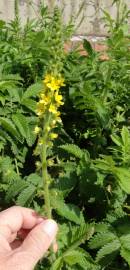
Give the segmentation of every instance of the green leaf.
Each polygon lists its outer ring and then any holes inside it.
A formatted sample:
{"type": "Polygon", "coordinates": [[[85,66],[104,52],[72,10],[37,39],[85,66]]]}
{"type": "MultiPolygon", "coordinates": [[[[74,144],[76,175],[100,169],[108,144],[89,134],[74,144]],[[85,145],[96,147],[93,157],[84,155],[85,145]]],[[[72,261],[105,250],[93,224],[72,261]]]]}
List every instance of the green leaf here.
{"type": "Polygon", "coordinates": [[[0,117],[0,122],[3,128],[12,135],[16,137],[20,142],[22,142],[21,140],[21,136],[20,138],[19,134],[12,121],[6,118],[2,117],[0,117]]]}
{"type": "Polygon", "coordinates": [[[25,116],[20,113],[18,113],[14,115],[13,114],[12,119],[13,121],[16,126],[20,132],[22,136],[26,139],[27,138],[28,130],[28,126],[27,121],[25,116]]]}
{"type": "Polygon", "coordinates": [[[35,186],[37,186],[42,183],[42,179],[38,174],[34,173],[33,173],[29,175],[26,179],[27,182],[33,184],[35,186]]]}
{"type": "Polygon", "coordinates": [[[130,234],[127,234],[122,236],[121,235],[120,240],[121,244],[123,248],[129,250],[130,253],[130,234]]]}
{"type": "Polygon", "coordinates": [[[122,246],[120,253],[121,257],[125,259],[125,260],[128,264],[130,267],[130,250],[126,249],[123,247],[122,246]]]}
{"type": "Polygon", "coordinates": [[[82,212],[80,211],[78,207],[72,204],[71,204],[59,203],[61,204],[57,204],[56,209],[56,210],[58,213],[58,214],[71,221],[77,224],[81,224],[85,222],[84,219],[82,212]]]}
{"type": "Polygon", "coordinates": [[[114,143],[120,147],[122,146],[122,142],[120,138],[120,137],[115,134],[114,134],[110,136],[112,137],[111,138],[114,143]]]}
{"type": "Polygon", "coordinates": [[[128,128],[125,126],[124,125],[121,131],[121,134],[122,140],[124,144],[125,145],[127,145],[125,146],[129,145],[130,136],[128,128]]]}
{"type": "Polygon", "coordinates": [[[19,180],[13,182],[8,188],[6,195],[5,200],[9,202],[9,201],[21,192],[27,185],[28,184],[24,181],[20,179],[17,179],[19,180]]]}
{"type": "Polygon", "coordinates": [[[103,233],[99,233],[94,236],[93,237],[89,242],[89,245],[90,249],[96,249],[100,248],[110,242],[118,238],[116,236],[114,233],[110,232],[105,232],[103,233]]]}
{"type": "Polygon", "coordinates": [[[102,267],[103,266],[110,264],[111,262],[115,257],[120,248],[120,244],[119,239],[118,241],[117,239],[103,246],[98,252],[96,257],[96,261],[97,263],[101,263],[102,267]]]}
{"type": "Polygon", "coordinates": [[[63,265],[63,261],[62,257],[59,257],[59,258],[55,260],[55,261],[52,265],[50,269],[51,270],[61,270],[63,265]]]}
{"type": "Polygon", "coordinates": [[[70,154],[75,156],[77,158],[82,159],[83,155],[86,154],[87,155],[88,154],[87,151],[80,149],[77,145],[71,144],[65,144],[67,145],[63,145],[58,148],[60,148],[64,150],[70,154]]]}
{"type": "Polygon", "coordinates": [[[36,97],[39,93],[41,90],[43,86],[42,83],[36,83],[32,85],[27,88],[27,89],[24,93],[22,98],[23,100],[27,99],[31,97],[36,97]]]}
{"type": "Polygon", "coordinates": [[[94,51],[91,45],[91,44],[88,40],[84,39],[83,44],[83,46],[86,51],[90,56],[94,55],[94,51]]]}
{"type": "Polygon", "coordinates": [[[33,134],[32,126],[30,126],[29,119],[30,118],[26,118],[23,114],[19,113],[16,114],[12,116],[12,120],[13,120],[16,126],[20,132],[20,133],[22,136],[22,137],[26,139],[28,145],[31,146],[32,146],[34,142],[36,137],[35,138],[35,134],[33,134]]]}
{"type": "Polygon", "coordinates": [[[118,168],[116,167],[113,172],[121,188],[128,194],[130,194],[130,171],[126,168],[118,168]]]}
{"type": "Polygon", "coordinates": [[[79,246],[84,243],[91,238],[95,231],[95,228],[93,224],[88,224],[84,223],[83,225],[83,222],[80,226],[72,227],[72,234],[70,240],[69,238],[70,247],[69,247],[70,249],[74,247],[72,246],[79,246]]]}
{"type": "Polygon", "coordinates": [[[37,102],[35,100],[31,99],[27,98],[29,99],[22,99],[21,104],[28,108],[30,110],[35,113],[36,109],[36,106],[37,102]]]}
{"type": "Polygon", "coordinates": [[[21,192],[17,199],[16,204],[22,206],[28,205],[29,203],[29,206],[33,198],[36,191],[36,187],[35,186],[30,184],[30,185],[21,192]]]}
{"type": "Polygon", "coordinates": [[[75,250],[70,250],[70,252],[69,250],[63,258],[65,262],[71,266],[76,265],[74,264],[79,264],[82,268],[86,270],[87,269],[91,269],[87,267],[91,266],[90,265],[88,261],[86,259],[83,253],[79,251],[75,250]]]}

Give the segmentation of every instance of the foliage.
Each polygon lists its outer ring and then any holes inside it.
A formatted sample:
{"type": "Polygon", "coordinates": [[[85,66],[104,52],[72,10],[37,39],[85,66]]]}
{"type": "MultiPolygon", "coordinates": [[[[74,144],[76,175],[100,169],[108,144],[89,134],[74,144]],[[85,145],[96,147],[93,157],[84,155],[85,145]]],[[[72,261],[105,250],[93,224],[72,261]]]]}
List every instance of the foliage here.
{"type": "Polygon", "coordinates": [[[47,213],[46,200],[49,196],[49,206],[51,210],[51,214],[57,221],[59,225],[59,231],[57,239],[59,249],[55,255],[50,252],[47,257],[36,266],[36,270],[65,270],[108,270],[112,269],[127,270],[130,266],[130,221],[129,217],[130,203],[130,130],[129,126],[130,112],[130,94],[129,87],[130,83],[129,72],[130,62],[128,25],[129,11],[122,0],[113,1],[117,11],[117,17],[115,21],[106,11],[103,12],[104,22],[109,34],[105,42],[106,48],[106,58],[102,58],[102,52],[96,52],[88,40],[84,40],[82,45],[87,54],[82,56],[79,48],[64,53],[63,46],[72,33],[72,23],[66,26],[62,23],[61,15],[57,7],[51,15],[47,7],[41,6],[39,18],[33,20],[29,20],[22,27],[17,8],[15,20],[8,23],[0,20],[0,152],[0,194],[1,210],[13,204],[32,207],[39,213],[43,215],[47,213]],[[50,118],[46,121],[48,115],[52,115],[59,110],[59,104],[61,105],[59,123],[50,118]],[[42,107],[42,118],[38,116],[40,102],[47,106],[42,107]],[[45,190],[45,169],[47,173],[48,186],[45,190]],[[44,149],[43,143],[46,147],[44,163],[42,154],[44,149]],[[57,96],[56,92],[60,88],[61,94],[57,96]],[[50,99],[52,105],[56,105],[50,110],[50,99]],[[54,134],[50,140],[50,134],[54,134]],[[41,138],[46,140],[41,142],[41,138]]]}

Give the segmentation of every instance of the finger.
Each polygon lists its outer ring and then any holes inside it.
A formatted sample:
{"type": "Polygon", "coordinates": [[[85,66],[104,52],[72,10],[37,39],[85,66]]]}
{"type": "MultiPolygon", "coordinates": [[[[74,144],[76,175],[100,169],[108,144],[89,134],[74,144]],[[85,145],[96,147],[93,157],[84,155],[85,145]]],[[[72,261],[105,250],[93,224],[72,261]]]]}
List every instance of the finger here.
{"type": "Polygon", "coordinates": [[[12,243],[16,238],[17,237],[17,233],[12,233],[14,234],[11,234],[8,240],[9,243],[12,243]]]}
{"type": "Polygon", "coordinates": [[[22,244],[20,250],[27,253],[29,257],[28,264],[29,267],[34,267],[34,266],[43,256],[50,246],[51,244],[54,240],[55,239],[58,228],[56,223],[52,220],[47,220],[38,225],[29,233],[27,237],[22,244]]]}
{"type": "Polygon", "coordinates": [[[34,210],[17,206],[14,206],[0,213],[0,235],[4,236],[7,240],[9,240],[11,235],[17,232],[22,228],[27,229],[31,229],[37,224],[43,220],[42,218],[38,217],[34,210]]]}
{"type": "Polygon", "coordinates": [[[52,246],[54,254],[55,253],[57,253],[58,249],[58,245],[56,241],[56,238],[53,242],[52,246]]]}

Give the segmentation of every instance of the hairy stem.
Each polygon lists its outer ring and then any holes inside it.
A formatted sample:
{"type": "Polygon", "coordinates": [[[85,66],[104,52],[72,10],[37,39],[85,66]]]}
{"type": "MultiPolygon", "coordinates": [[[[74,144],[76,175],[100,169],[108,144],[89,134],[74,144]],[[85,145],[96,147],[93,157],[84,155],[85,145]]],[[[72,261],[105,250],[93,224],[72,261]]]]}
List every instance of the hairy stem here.
{"type": "Polygon", "coordinates": [[[51,217],[51,207],[50,203],[49,188],[50,182],[49,175],[47,170],[47,166],[46,153],[47,149],[46,142],[43,146],[42,153],[42,176],[43,182],[44,194],[45,206],[47,217],[48,218],[50,219],[51,217]]]}

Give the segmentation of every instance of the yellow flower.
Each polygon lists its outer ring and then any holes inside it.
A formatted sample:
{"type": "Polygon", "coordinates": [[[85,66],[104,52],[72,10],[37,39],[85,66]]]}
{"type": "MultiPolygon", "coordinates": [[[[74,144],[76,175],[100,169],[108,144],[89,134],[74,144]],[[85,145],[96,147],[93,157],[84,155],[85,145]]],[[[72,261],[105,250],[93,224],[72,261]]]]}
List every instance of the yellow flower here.
{"type": "Polygon", "coordinates": [[[59,105],[63,105],[64,104],[62,100],[63,99],[62,95],[59,95],[58,92],[55,92],[55,100],[59,105]]]}
{"type": "Polygon", "coordinates": [[[43,100],[39,100],[39,104],[45,104],[45,101],[43,100]]]}
{"type": "Polygon", "coordinates": [[[37,134],[40,132],[40,127],[36,126],[34,130],[34,133],[37,134]]]}
{"type": "Polygon", "coordinates": [[[60,75],[59,78],[57,78],[50,74],[47,74],[45,77],[44,81],[43,81],[47,87],[53,91],[58,90],[60,90],[58,89],[62,86],[65,86],[64,81],[64,80],[60,75]]]}
{"type": "Polygon", "coordinates": [[[50,103],[51,97],[50,96],[46,96],[46,95],[42,93],[41,92],[40,97],[39,103],[41,104],[45,104],[46,105],[50,103]]]}
{"type": "Polygon", "coordinates": [[[57,110],[55,105],[51,104],[49,108],[49,112],[54,113],[52,114],[57,114],[57,110]]]}
{"type": "Polygon", "coordinates": [[[59,87],[64,86],[65,86],[64,80],[65,82],[64,78],[61,77],[58,81],[58,84],[61,86],[59,87]]]}
{"type": "Polygon", "coordinates": [[[42,116],[43,112],[40,110],[36,110],[36,113],[39,117],[42,116]]]}
{"type": "Polygon", "coordinates": [[[36,112],[38,116],[42,116],[46,109],[46,106],[43,101],[42,103],[41,100],[37,103],[37,107],[36,112]]]}
{"type": "Polygon", "coordinates": [[[59,90],[60,86],[60,84],[59,86],[56,79],[53,79],[52,81],[46,84],[49,89],[53,91],[55,90],[59,90]]]}
{"type": "Polygon", "coordinates": [[[50,80],[51,82],[52,76],[51,74],[50,74],[46,74],[45,79],[43,81],[46,85],[50,80]]]}
{"type": "Polygon", "coordinates": [[[59,135],[55,133],[51,133],[50,136],[51,139],[56,139],[58,136],[59,135]]]}

